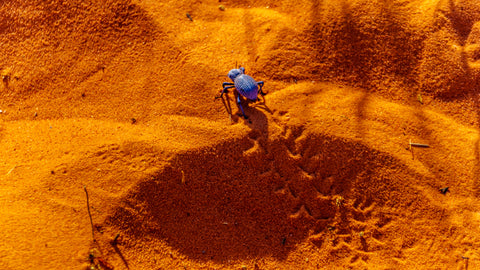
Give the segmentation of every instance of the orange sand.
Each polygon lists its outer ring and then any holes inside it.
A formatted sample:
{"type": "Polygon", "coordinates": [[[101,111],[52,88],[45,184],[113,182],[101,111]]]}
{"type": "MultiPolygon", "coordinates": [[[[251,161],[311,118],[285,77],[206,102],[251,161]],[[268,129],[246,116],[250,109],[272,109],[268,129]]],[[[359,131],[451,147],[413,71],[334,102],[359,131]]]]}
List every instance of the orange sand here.
{"type": "Polygon", "coordinates": [[[480,269],[480,98],[480,2],[471,0],[392,0],[256,1],[222,0],[218,1],[86,0],[11,0],[0,2],[0,111],[0,269],[213,269],[480,269]],[[233,112],[231,121],[223,102],[214,100],[228,71],[238,63],[246,68],[247,74],[265,82],[265,102],[245,104],[248,120],[239,117],[231,92],[228,96],[233,112]],[[96,242],[92,240],[84,186],[88,189],[96,242]],[[409,141],[431,145],[409,151],[409,141]],[[438,190],[449,186],[445,195],[438,190]]]}

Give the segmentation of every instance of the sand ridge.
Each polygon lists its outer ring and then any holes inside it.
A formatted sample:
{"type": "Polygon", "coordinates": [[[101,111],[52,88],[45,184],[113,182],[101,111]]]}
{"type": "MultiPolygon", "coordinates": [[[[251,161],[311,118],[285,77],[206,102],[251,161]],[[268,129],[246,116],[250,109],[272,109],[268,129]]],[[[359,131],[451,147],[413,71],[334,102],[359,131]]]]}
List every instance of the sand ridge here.
{"type": "Polygon", "coordinates": [[[216,269],[475,269],[479,267],[480,185],[478,110],[478,72],[480,5],[468,0],[403,0],[385,1],[363,0],[321,1],[151,1],[143,0],[99,1],[15,1],[0,3],[0,71],[3,79],[0,87],[0,219],[0,269],[216,269]],[[229,69],[241,64],[254,79],[265,81],[266,96],[261,102],[244,104],[248,120],[240,118],[231,93],[223,101],[214,99],[229,69]],[[88,190],[96,242],[92,241],[84,187],[88,190]],[[409,150],[408,141],[428,144],[430,148],[409,150]],[[226,111],[227,98],[232,109],[231,117],[226,111]],[[449,186],[449,192],[442,194],[440,189],[449,186]]]}

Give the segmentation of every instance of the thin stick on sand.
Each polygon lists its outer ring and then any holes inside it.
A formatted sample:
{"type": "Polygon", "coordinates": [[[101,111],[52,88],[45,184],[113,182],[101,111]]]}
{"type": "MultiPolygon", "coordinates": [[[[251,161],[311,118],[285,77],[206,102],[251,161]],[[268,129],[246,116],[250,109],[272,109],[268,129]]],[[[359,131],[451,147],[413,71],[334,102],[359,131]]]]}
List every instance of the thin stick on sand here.
{"type": "Polygon", "coordinates": [[[428,144],[414,143],[410,142],[410,146],[412,147],[425,148],[429,148],[429,145],[428,144]]]}
{"type": "Polygon", "coordinates": [[[87,203],[87,207],[88,213],[90,219],[92,234],[92,238],[95,243],[94,228],[93,222],[90,210],[89,202],[89,198],[86,186],[84,186],[84,190],[86,194],[87,203]]]}
{"type": "Polygon", "coordinates": [[[410,139],[409,144],[409,150],[410,150],[412,155],[412,159],[414,159],[414,153],[413,148],[427,148],[431,147],[427,144],[416,143],[412,143],[410,139]]]}
{"type": "Polygon", "coordinates": [[[8,175],[18,166],[16,165],[8,171],[6,175],[8,175]]]}

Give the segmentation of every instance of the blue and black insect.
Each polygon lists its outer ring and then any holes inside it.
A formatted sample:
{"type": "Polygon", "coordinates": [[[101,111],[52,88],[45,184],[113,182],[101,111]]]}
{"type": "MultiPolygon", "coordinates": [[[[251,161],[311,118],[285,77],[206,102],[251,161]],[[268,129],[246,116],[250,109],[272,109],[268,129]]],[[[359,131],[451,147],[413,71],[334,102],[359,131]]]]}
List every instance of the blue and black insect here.
{"type": "Polygon", "coordinates": [[[258,101],[258,94],[261,94],[262,96],[267,95],[262,90],[264,83],[263,81],[256,81],[250,76],[245,74],[245,67],[241,67],[237,69],[233,69],[229,71],[228,76],[234,83],[226,82],[222,84],[223,89],[220,95],[215,98],[221,98],[224,93],[228,92],[228,89],[233,88],[241,95],[236,94],[236,101],[242,113],[244,118],[247,119],[242,106],[241,107],[241,102],[240,95],[246,98],[251,101],[258,101]]]}

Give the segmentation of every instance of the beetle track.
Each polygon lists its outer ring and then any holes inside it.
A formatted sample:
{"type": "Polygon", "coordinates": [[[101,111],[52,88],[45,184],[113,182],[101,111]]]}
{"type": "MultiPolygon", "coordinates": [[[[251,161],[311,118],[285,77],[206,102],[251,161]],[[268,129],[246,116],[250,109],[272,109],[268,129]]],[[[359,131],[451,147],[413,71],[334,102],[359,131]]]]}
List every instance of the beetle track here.
{"type": "MultiPolygon", "coordinates": [[[[281,139],[284,144],[288,162],[293,168],[293,175],[279,175],[284,181],[284,185],[276,189],[275,193],[286,198],[293,203],[290,216],[291,220],[310,220],[315,222],[315,229],[309,237],[313,243],[324,245],[326,237],[326,228],[329,223],[338,223],[343,232],[335,235],[331,254],[348,253],[348,259],[353,263],[367,260],[372,253],[369,249],[377,249],[382,247],[386,244],[381,240],[381,230],[378,226],[378,222],[381,218],[377,217],[374,211],[376,204],[366,196],[342,206],[345,209],[336,209],[334,198],[338,190],[334,187],[340,184],[337,179],[345,177],[333,170],[334,175],[322,176],[325,159],[329,160],[329,164],[333,160],[341,161],[343,156],[348,156],[353,154],[338,155],[325,150],[319,152],[310,146],[315,138],[305,132],[305,127],[286,127],[281,139]],[[368,235],[369,239],[368,245],[357,246],[360,240],[358,235],[360,231],[368,235]],[[342,219],[345,213],[351,218],[345,225],[342,219]]],[[[350,148],[347,152],[357,152],[361,155],[366,152],[362,149],[350,148]]],[[[334,144],[344,148],[343,139],[336,139],[334,144]]],[[[279,174],[278,168],[274,166],[268,175],[279,174]]],[[[346,159],[350,162],[358,162],[354,159],[346,159]]],[[[382,227],[391,222],[389,219],[382,227]]]]}

